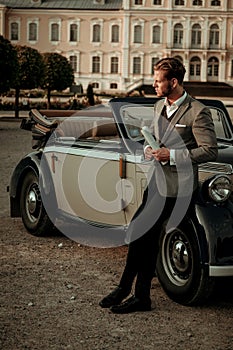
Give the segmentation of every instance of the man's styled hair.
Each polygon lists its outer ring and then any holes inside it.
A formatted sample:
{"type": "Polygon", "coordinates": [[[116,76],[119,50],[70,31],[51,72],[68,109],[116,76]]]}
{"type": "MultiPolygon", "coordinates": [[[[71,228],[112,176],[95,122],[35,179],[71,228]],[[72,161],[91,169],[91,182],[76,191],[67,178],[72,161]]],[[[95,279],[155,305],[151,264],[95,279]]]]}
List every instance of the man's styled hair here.
{"type": "Polygon", "coordinates": [[[154,71],[162,70],[162,71],[166,72],[165,77],[169,80],[173,79],[171,78],[176,78],[181,86],[183,83],[184,76],[186,71],[184,66],[183,65],[178,59],[170,57],[166,58],[164,58],[159,60],[155,65],[154,67],[154,71]]]}

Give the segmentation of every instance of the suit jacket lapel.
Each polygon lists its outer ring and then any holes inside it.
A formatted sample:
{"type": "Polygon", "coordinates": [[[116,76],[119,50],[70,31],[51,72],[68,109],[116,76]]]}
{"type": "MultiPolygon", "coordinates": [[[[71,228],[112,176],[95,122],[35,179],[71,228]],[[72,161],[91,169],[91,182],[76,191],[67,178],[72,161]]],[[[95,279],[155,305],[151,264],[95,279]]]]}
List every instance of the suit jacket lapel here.
{"type": "Polygon", "coordinates": [[[171,120],[170,125],[174,127],[175,125],[187,110],[189,108],[190,104],[190,99],[188,95],[187,97],[183,103],[179,108],[177,112],[176,112],[174,116],[171,120]]]}
{"type": "Polygon", "coordinates": [[[160,137],[159,132],[160,128],[159,123],[160,125],[160,119],[161,115],[164,105],[164,100],[161,100],[157,102],[155,106],[155,110],[154,127],[154,133],[157,140],[160,140],[160,137]]]}
{"type": "Polygon", "coordinates": [[[174,130],[175,126],[180,119],[187,110],[189,108],[190,102],[190,96],[188,95],[183,103],[175,113],[174,118],[173,116],[169,124],[169,122],[168,121],[168,126],[164,134],[162,141],[165,145],[169,137],[170,133],[174,130]]]}

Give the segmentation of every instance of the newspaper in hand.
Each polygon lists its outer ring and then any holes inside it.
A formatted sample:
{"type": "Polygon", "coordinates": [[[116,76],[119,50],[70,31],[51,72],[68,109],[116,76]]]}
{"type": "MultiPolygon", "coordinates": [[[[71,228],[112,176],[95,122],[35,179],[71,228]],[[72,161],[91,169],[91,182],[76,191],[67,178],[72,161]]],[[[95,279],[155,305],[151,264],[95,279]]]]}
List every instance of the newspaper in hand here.
{"type": "Polygon", "coordinates": [[[156,149],[160,148],[158,142],[157,142],[147,126],[143,126],[141,130],[141,132],[147,142],[152,149],[156,149]]]}

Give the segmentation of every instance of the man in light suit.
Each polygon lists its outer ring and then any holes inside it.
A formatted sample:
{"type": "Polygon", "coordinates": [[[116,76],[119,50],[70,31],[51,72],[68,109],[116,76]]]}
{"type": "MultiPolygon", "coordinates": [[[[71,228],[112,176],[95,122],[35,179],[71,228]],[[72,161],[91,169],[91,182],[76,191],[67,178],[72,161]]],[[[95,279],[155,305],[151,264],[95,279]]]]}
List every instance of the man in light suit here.
{"type": "Polygon", "coordinates": [[[110,308],[112,312],[121,314],[138,311],[151,311],[150,288],[156,265],[156,254],[158,247],[158,237],[165,221],[168,223],[166,229],[177,227],[179,223],[187,212],[194,214],[194,204],[198,181],[198,164],[215,160],[217,156],[217,143],[211,114],[208,108],[190,96],[183,88],[183,80],[185,73],[185,69],[182,63],[174,58],[163,58],[154,67],[154,86],[157,96],[163,98],[156,103],[154,117],[151,130],[159,142],[159,147],[154,149],[146,143],[144,148],[145,158],[154,161],[154,173],[151,183],[156,188],[149,192],[147,200],[135,215],[130,228],[132,232],[129,244],[126,264],[119,285],[108,295],[99,302],[100,306],[104,308],[110,308]],[[147,216],[153,223],[148,231],[140,237],[136,234],[142,227],[140,220],[147,211],[147,216]],[[137,277],[135,287],[135,294],[122,303],[125,298],[130,294],[134,278],[137,277]],[[159,218],[152,220],[158,210],[158,202],[161,207],[159,218]],[[185,206],[185,211],[178,209],[185,206]]]}

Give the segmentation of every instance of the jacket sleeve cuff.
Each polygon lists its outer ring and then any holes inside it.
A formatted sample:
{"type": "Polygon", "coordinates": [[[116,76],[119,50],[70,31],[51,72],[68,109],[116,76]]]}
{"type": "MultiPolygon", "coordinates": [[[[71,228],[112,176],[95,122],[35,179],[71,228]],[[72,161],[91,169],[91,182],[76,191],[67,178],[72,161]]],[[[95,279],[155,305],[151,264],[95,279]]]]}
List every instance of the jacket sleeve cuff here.
{"type": "Polygon", "coordinates": [[[175,155],[175,151],[176,150],[172,149],[170,151],[170,163],[171,167],[172,165],[176,165],[175,155]]]}

